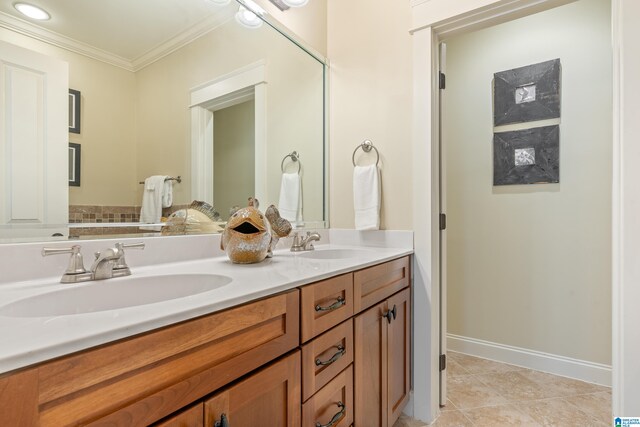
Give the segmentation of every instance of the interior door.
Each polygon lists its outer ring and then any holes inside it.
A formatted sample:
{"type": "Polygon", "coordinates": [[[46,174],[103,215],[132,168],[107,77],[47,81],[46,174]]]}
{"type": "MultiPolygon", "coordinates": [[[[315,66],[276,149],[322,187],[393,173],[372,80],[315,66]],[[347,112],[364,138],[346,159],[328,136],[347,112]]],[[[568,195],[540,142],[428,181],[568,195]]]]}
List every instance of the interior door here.
{"type": "Polygon", "coordinates": [[[446,237],[446,164],[444,160],[446,155],[446,144],[443,143],[445,137],[444,133],[442,116],[445,99],[446,77],[446,44],[441,42],[439,52],[440,77],[439,80],[439,144],[439,189],[440,221],[439,247],[440,249],[439,259],[440,297],[440,305],[439,309],[440,315],[440,370],[439,374],[440,392],[440,405],[445,406],[447,402],[447,371],[446,366],[447,340],[447,271],[446,256],[447,252],[446,237]]]}
{"type": "MultiPolygon", "coordinates": [[[[0,111],[0,225],[21,225],[66,224],[68,220],[68,166],[69,162],[68,145],[68,63],[4,42],[0,42],[0,111]]],[[[30,228],[37,234],[50,235],[63,230],[30,228]]],[[[0,231],[0,236],[10,237],[11,227],[3,227],[9,229],[0,231]]]]}

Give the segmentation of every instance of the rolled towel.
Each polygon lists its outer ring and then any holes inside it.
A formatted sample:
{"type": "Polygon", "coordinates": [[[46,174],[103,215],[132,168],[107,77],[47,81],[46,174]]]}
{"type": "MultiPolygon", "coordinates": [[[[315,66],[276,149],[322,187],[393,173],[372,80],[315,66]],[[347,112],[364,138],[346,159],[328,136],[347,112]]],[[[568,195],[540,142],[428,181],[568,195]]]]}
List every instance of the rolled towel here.
{"type": "Polygon", "coordinates": [[[301,225],[302,221],[302,193],[301,178],[298,173],[283,173],[282,176],[280,194],[278,208],[281,217],[287,220],[292,224],[301,225]]]}
{"type": "Polygon", "coordinates": [[[377,165],[371,165],[367,166],[357,166],[354,168],[353,181],[355,221],[355,228],[358,230],[378,230],[380,226],[381,191],[379,171],[377,165]]]}

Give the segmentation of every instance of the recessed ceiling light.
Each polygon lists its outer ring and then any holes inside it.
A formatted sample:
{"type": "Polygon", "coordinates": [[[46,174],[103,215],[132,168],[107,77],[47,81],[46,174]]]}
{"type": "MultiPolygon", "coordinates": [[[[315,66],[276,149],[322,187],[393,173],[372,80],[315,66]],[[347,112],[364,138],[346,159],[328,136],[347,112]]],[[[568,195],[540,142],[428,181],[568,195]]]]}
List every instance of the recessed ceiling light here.
{"type": "Polygon", "coordinates": [[[302,7],[308,4],[309,0],[282,0],[284,4],[285,4],[290,7],[302,7]]]}
{"type": "Polygon", "coordinates": [[[258,28],[264,23],[255,13],[243,6],[240,6],[238,11],[235,16],[236,20],[242,25],[248,28],[258,28]]]}
{"type": "Polygon", "coordinates": [[[39,20],[49,20],[50,16],[48,12],[39,7],[30,4],[24,3],[15,3],[14,8],[24,15],[32,19],[39,20]]]}
{"type": "Polygon", "coordinates": [[[221,6],[225,6],[229,4],[231,0],[208,0],[211,2],[217,5],[221,6]]]}

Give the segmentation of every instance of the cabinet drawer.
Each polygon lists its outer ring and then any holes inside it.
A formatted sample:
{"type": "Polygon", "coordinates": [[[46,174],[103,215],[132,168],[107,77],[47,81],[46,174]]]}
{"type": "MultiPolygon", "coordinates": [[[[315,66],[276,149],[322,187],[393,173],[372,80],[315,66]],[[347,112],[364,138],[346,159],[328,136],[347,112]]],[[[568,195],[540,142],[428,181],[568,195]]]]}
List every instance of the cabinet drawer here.
{"type": "Polygon", "coordinates": [[[331,380],[336,375],[352,363],[354,355],[353,346],[353,321],[350,319],[309,342],[302,347],[302,379],[303,401],[305,401],[331,380]]]}
{"type": "Polygon", "coordinates": [[[339,374],[306,402],[303,405],[303,421],[302,425],[311,427],[319,425],[324,426],[328,424],[334,426],[347,427],[353,423],[353,372],[352,365],[339,374]],[[333,424],[329,424],[333,419],[337,421],[333,424]]]}
{"type": "Polygon", "coordinates": [[[59,359],[38,367],[38,398],[41,427],[85,424],[116,426],[123,425],[130,426],[147,425],[163,418],[296,347],[299,342],[299,298],[297,290],[188,321],[142,335],[59,359]]]}
{"type": "Polygon", "coordinates": [[[340,323],[353,315],[353,274],[349,273],[306,286],[301,289],[301,332],[302,342],[305,342],[340,323]]]}
{"type": "Polygon", "coordinates": [[[410,285],[410,259],[408,256],[358,271],[354,273],[354,312],[357,313],[365,309],[374,305],[410,285]]]}

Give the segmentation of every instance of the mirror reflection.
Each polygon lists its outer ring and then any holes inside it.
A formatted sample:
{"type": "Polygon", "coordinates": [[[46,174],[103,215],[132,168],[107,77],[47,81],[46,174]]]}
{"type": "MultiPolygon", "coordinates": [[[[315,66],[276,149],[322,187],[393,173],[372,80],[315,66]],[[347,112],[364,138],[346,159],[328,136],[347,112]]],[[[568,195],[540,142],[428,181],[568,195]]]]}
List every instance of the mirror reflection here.
{"type": "Polygon", "coordinates": [[[50,18],[41,22],[19,14],[12,1],[0,0],[0,55],[5,102],[0,112],[8,130],[0,139],[0,161],[5,172],[0,178],[0,237],[21,241],[31,238],[43,240],[56,233],[62,238],[133,233],[161,234],[159,226],[140,226],[139,222],[157,223],[188,208],[194,200],[204,202],[217,212],[218,225],[223,226],[233,208],[245,206],[249,196],[256,195],[263,209],[275,203],[297,227],[321,225],[325,219],[324,122],[324,64],[249,12],[238,3],[203,0],[114,0],[41,0],[30,2],[48,12],[50,18]]]}

